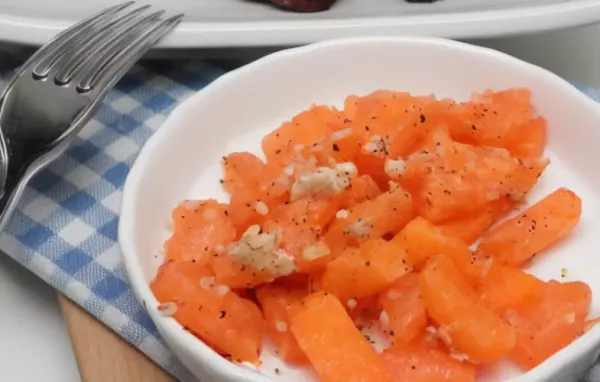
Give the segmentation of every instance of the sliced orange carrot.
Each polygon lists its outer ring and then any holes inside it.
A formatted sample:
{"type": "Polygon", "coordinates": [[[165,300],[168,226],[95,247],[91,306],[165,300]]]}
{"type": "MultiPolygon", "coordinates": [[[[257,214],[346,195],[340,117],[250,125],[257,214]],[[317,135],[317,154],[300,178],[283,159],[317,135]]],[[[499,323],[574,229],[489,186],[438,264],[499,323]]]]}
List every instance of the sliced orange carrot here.
{"type": "Polygon", "coordinates": [[[174,232],[170,239],[164,244],[166,259],[180,261],[194,261],[206,265],[217,249],[230,243],[236,237],[236,231],[227,215],[227,205],[219,203],[214,200],[194,201],[188,200],[180,204],[172,213],[174,232]]]}
{"type": "Polygon", "coordinates": [[[578,196],[568,189],[560,188],[513,218],[506,221],[485,234],[476,252],[477,256],[493,256],[505,264],[516,266],[522,265],[536,254],[568,234],[578,222],[581,214],[581,201],[578,196]]]}
{"type": "Polygon", "coordinates": [[[347,215],[340,215],[331,225],[325,236],[325,240],[334,253],[349,245],[355,245],[372,238],[378,238],[390,233],[395,235],[414,215],[411,194],[399,187],[383,193],[372,199],[358,204],[346,211],[347,215]]]}
{"type": "Polygon", "coordinates": [[[462,125],[462,122],[450,112],[454,104],[440,101],[436,105],[431,105],[416,113],[413,117],[409,118],[401,124],[402,128],[397,133],[394,137],[390,145],[388,158],[405,158],[414,153],[417,153],[424,149],[422,145],[423,142],[431,132],[441,126],[445,128],[451,129],[455,126],[462,125]]]}
{"type": "Polygon", "coordinates": [[[354,162],[359,173],[369,175],[381,189],[387,189],[390,178],[385,171],[384,166],[385,160],[384,153],[380,156],[362,152],[357,155],[354,162]]]}
{"type": "Polygon", "coordinates": [[[274,210],[271,216],[273,222],[267,227],[277,227],[280,231],[280,244],[282,249],[295,258],[299,272],[306,273],[321,271],[332,258],[331,251],[322,240],[324,229],[334,217],[337,211],[337,204],[329,199],[322,200],[302,199],[280,206],[274,210]]]}
{"type": "Polygon", "coordinates": [[[471,102],[460,105],[455,110],[463,124],[451,130],[452,137],[459,141],[473,144],[507,148],[512,142],[509,138],[512,129],[532,119],[531,98],[531,92],[527,89],[509,89],[498,92],[487,92],[474,96],[471,102]]]}
{"type": "Polygon", "coordinates": [[[259,287],[256,291],[256,296],[262,309],[266,322],[266,326],[267,332],[275,347],[278,355],[287,362],[294,364],[307,364],[308,360],[305,354],[299,347],[296,339],[289,328],[290,326],[288,311],[292,306],[297,306],[300,302],[308,293],[307,288],[291,288],[283,286],[278,281],[277,284],[270,284],[259,287]]]}
{"type": "Polygon", "coordinates": [[[385,351],[380,355],[387,369],[395,382],[406,382],[410,381],[419,382],[475,382],[476,370],[474,365],[451,358],[449,355],[438,349],[411,347],[399,349],[394,347],[385,351]]]}
{"type": "Polygon", "coordinates": [[[284,167],[289,164],[297,152],[301,151],[303,147],[312,145],[319,142],[321,138],[331,132],[331,125],[337,125],[340,121],[340,112],[326,106],[314,106],[309,109],[299,114],[281,126],[264,137],[262,143],[262,148],[269,164],[284,167]]]}
{"type": "Polygon", "coordinates": [[[515,329],[517,337],[516,345],[511,355],[520,365],[528,369],[535,367],[571,342],[581,334],[584,329],[591,302],[591,292],[589,286],[581,282],[560,283],[555,281],[549,281],[540,302],[526,312],[508,311],[505,316],[507,320],[515,329]]]}
{"type": "Polygon", "coordinates": [[[544,282],[529,274],[517,268],[500,264],[494,261],[482,282],[477,289],[477,293],[480,297],[483,303],[497,314],[502,314],[509,309],[521,310],[525,308],[533,306],[538,303],[544,291],[545,286],[544,282]]]}
{"type": "Polygon", "coordinates": [[[255,304],[240,297],[224,286],[216,284],[212,272],[206,268],[196,263],[176,262],[168,262],[162,266],[156,278],[151,284],[151,288],[157,299],[162,303],[158,308],[166,314],[171,314],[184,327],[222,354],[230,355],[232,359],[258,364],[262,344],[263,330],[262,314],[255,304]]]}
{"type": "Polygon", "coordinates": [[[227,213],[231,222],[235,227],[238,234],[242,233],[250,226],[255,224],[262,225],[266,219],[265,215],[257,212],[257,206],[265,206],[268,212],[269,206],[265,202],[265,201],[257,197],[254,193],[241,191],[233,194],[230,199],[229,205],[227,209],[227,213]]]}
{"type": "Polygon", "coordinates": [[[538,118],[528,121],[519,126],[515,126],[508,131],[507,138],[508,144],[506,148],[508,149],[512,156],[523,158],[533,157],[538,158],[542,156],[545,148],[546,140],[546,120],[542,117],[538,117],[538,118]]]}
{"type": "Polygon", "coordinates": [[[380,319],[382,327],[388,334],[394,344],[407,344],[420,334],[424,332],[427,322],[425,306],[418,283],[418,273],[410,273],[401,277],[394,282],[384,291],[379,295],[379,301],[382,308],[380,319]]]}
{"type": "Polygon", "coordinates": [[[299,309],[295,311],[291,318],[291,329],[301,349],[305,352],[321,381],[326,382],[349,381],[366,381],[389,382],[394,381],[387,372],[382,361],[375,352],[371,345],[355,326],[339,300],[331,294],[323,293],[315,293],[304,299],[299,309]]]}
{"type": "Polygon", "coordinates": [[[315,289],[332,293],[343,301],[365,297],[377,293],[412,269],[406,263],[406,256],[404,248],[393,242],[389,242],[381,239],[372,239],[361,244],[359,249],[350,246],[338,257],[328,264],[324,272],[316,276],[314,283],[315,289]]]}
{"type": "Polygon", "coordinates": [[[444,127],[440,126],[432,131],[417,153],[408,157],[404,163],[406,169],[399,179],[400,183],[408,188],[414,195],[419,214],[436,224],[477,212],[491,202],[507,196],[522,198],[533,186],[547,163],[541,160],[519,160],[510,156],[508,150],[488,147],[479,147],[453,142],[444,127]]]}
{"type": "Polygon", "coordinates": [[[441,338],[454,351],[467,357],[474,364],[494,362],[505,356],[513,349],[515,342],[515,334],[513,330],[508,324],[479,302],[475,293],[463,278],[451,260],[442,254],[430,259],[420,274],[419,283],[429,316],[440,325],[438,332],[441,338]]]}
{"type": "Polygon", "coordinates": [[[222,163],[224,174],[222,181],[223,187],[228,193],[232,194],[249,189],[258,188],[264,179],[267,171],[267,165],[259,158],[255,155],[248,152],[234,152],[222,158],[222,163]]]}
{"type": "Polygon", "coordinates": [[[472,283],[477,282],[478,277],[472,263],[474,262],[472,252],[464,242],[455,237],[444,235],[440,229],[421,217],[417,217],[406,225],[402,231],[395,236],[393,240],[406,248],[408,257],[407,258],[409,264],[418,270],[422,269],[429,258],[439,254],[444,254],[453,261],[455,265],[464,276],[472,283]]]}
{"type": "Polygon", "coordinates": [[[231,194],[230,206],[227,211],[232,222],[240,233],[245,231],[250,225],[263,223],[270,209],[286,201],[289,197],[292,180],[281,168],[265,164],[261,159],[248,152],[237,152],[222,158],[222,163],[225,175],[222,181],[224,188],[231,194]]]}
{"type": "Polygon", "coordinates": [[[373,199],[380,195],[383,192],[370,175],[361,175],[350,180],[351,185],[350,188],[338,195],[332,198],[333,200],[340,209],[346,209],[351,207],[358,203],[373,199]]]}
{"type": "Polygon", "coordinates": [[[437,225],[445,235],[457,237],[467,244],[470,245],[480,238],[483,234],[489,228],[512,208],[514,207],[515,202],[508,198],[501,198],[488,204],[481,210],[468,215],[464,217],[460,217],[437,225]]]}
{"type": "Polygon", "coordinates": [[[217,283],[228,286],[231,288],[250,288],[273,280],[276,277],[268,270],[259,270],[247,265],[241,264],[237,262],[226,253],[221,253],[211,258],[210,263],[210,269],[214,272],[217,283]]]}
{"type": "Polygon", "coordinates": [[[399,124],[406,119],[409,111],[413,114],[416,114],[416,108],[431,100],[426,101],[424,97],[413,97],[407,93],[403,93],[384,90],[377,91],[362,97],[352,96],[347,97],[344,106],[344,112],[347,118],[351,120],[356,129],[362,131],[364,137],[366,141],[370,136],[375,135],[383,136],[392,134],[398,127],[399,124]]]}

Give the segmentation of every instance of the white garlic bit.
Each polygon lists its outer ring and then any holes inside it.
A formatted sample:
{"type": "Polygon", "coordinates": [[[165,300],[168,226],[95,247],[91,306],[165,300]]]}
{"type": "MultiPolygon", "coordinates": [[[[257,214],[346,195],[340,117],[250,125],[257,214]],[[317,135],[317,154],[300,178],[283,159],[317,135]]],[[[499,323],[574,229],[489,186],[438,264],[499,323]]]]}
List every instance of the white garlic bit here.
{"type": "Polygon", "coordinates": [[[269,213],[269,209],[267,205],[263,202],[261,201],[257,201],[254,206],[255,211],[259,214],[264,216],[268,214],[269,213]]]}
{"type": "Polygon", "coordinates": [[[383,327],[388,327],[390,324],[390,318],[388,314],[385,310],[383,310],[380,315],[379,320],[380,322],[383,327]]]}
{"type": "Polygon", "coordinates": [[[348,136],[352,133],[352,128],[344,128],[346,129],[338,130],[331,134],[331,140],[335,142],[336,141],[340,140],[348,136]]]}
{"type": "Polygon", "coordinates": [[[282,321],[277,321],[276,323],[276,327],[277,331],[281,332],[285,332],[288,330],[288,326],[286,322],[282,321]]]}
{"type": "Polygon", "coordinates": [[[329,255],[331,252],[328,246],[322,242],[318,243],[304,248],[302,254],[302,258],[307,261],[312,261],[325,256],[329,255]]]}
{"type": "Polygon", "coordinates": [[[294,174],[295,170],[295,169],[294,165],[289,165],[285,167],[283,171],[285,175],[292,176],[294,174]]]}
{"type": "Polygon", "coordinates": [[[393,178],[397,178],[403,176],[406,171],[407,167],[405,161],[400,158],[394,160],[387,158],[384,163],[384,172],[389,176],[393,178]]]}
{"type": "Polygon", "coordinates": [[[452,358],[460,362],[469,361],[469,357],[466,354],[453,351],[451,351],[449,355],[452,358]]]}
{"type": "Polygon", "coordinates": [[[252,267],[260,271],[267,271],[275,277],[283,276],[293,273],[296,269],[296,265],[293,256],[289,255],[285,250],[277,248],[279,237],[278,232],[272,231],[262,233],[259,225],[251,225],[244,233],[238,242],[231,244],[229,248],[229,256],[235,261],[240,264],[252,267]]]}
{"type": "Polygon", "coordinates": [[[173,302],[166,302],[159,305],[158,305],[157,309],[161,315],[166,316],[164,317],[169,317],[173,315],[177,312],[177,305],[173,302]]]}
{"type": "Polygon", "coordinates": [[[357,176],[358,172],[354,163],[349,162],[337,164],[333,168],[325,167],[320,167],[314,172],[300,175],[291,187],[291,200],[294,201],[307,197],[326,197],[338,194],[350,187],[351,180],[357,176]]]}
{"type": "Polygon", "coordinates": [[[216,290],[219,295],[222,296],[226,295],[230,290],[230,288],[226,285],[220,285],[216,287],[216,290]]]}
{"type": "Polygon", "coordinates": [[[213,277],[202,277],[199,282],[200,285],[202,289],[207,290],[211,290],[215,285],[215,278],[213,277]]]}
{"type": "Polygon", "coordinates": [[[352,310],[356,308],[358,305],[358,303],[356,299],[351,298],[347,300],[346,304],[348,308],[352,310]]]}
{"type": "Polygon", "coordinates": [[[217,215],[217,211],[216,210],[212,208],[208,208],[202,212],[202,217],[205,221],[210,222],[214,221],[217,215]]]}
{"type": "Polygon", "coordinates": [[[349,216],[349,212],[347,210],[343,209],[336,212],[336,218],[339,219],[347,219],[349,216]]]}
{"type": "Polygon", "coordinates": [[[381,136],[377,135],[372,135],[369,140],[364,146],[364,151],[370,154],[380,157],[384,157],[389,152],[388,144],[381,136]]]}
{"type": "Polygon", "coordinates": [[[362,218],[360,218],[355,221],[349,224],[343,233],[357,237],[364,238],[370,236],[371,230],[369,224],[367,220],[362,218]]]}

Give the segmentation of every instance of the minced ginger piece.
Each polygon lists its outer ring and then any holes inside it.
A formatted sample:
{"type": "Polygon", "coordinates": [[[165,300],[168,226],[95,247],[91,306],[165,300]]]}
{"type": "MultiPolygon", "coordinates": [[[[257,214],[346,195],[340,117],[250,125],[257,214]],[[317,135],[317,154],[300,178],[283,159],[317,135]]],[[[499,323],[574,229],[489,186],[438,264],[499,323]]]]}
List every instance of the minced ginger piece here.
{"type": "Polygon", "coordinates": [[[338,194],[350,187],[350,181],[357,176],[358,172],[356,166],[351,162],[336,164],[334,168],[324,167],[320,167],[313,173],[300,175],[291,187],[291,200],[294,201],[311,196],[321,196],[326,197],[338,194]]]}
{"type": "Polygon", "coordinates": [[[228,252],[232,259],[237,262],[244,265],[249,266],[261,271],[267,271],[275,277],[284,276],[293,273],[296,269],[295,259],[284,250],[277,248],[279,238],[278,232],[268,232],[262,233],[259,225],[251,225],[244,233],[238,242],[231,244],[228,252]]]}

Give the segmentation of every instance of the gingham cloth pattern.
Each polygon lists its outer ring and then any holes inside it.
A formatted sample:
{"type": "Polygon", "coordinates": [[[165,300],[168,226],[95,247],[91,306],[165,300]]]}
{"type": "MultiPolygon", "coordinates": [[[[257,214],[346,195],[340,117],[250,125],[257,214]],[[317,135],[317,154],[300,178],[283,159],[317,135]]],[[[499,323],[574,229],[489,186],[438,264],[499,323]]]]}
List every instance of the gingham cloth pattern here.
{"type": "MultiPolygon", "coordinates": [[[[84,128],[68,151],[59,159],[32,180],[26,190],[18,208],[0,239],[0,249],[81,306],[181,381],[193,381],[193,377],[175,359],[162,340],[146,312],[135,299],[128,282],[117,241],[117,230],[122,188],[129,169],[146,140],[156,131],[172,109],[187,97],[233,67],[232,63],[218,63],[174,61],[144,63],[133,68],[108,95],[94,119],[84,128]]],[[[0,51],[0,80],[5,82],[25,57],[22,51],[0,51]]],[[[591,371],[585,382],[600,382],[600,365],[591,371]]],[[[589,89],[582,89],[599,101],[600,93],[589,89]]]]}

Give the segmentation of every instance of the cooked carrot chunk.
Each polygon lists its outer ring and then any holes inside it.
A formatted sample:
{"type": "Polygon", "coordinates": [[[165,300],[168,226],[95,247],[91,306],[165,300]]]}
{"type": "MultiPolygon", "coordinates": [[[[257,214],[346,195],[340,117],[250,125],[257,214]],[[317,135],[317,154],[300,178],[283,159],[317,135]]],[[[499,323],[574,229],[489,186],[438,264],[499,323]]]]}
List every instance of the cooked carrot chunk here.
{"type": "Polygon", "coordinates": [[[299,347],[296,339],[293,335],[290,329],[289,310],[298,306],[300,302],[308,293],[307,288],[297,288],[288,287],[278,284],[270,284],[259,287],[256,291],[256,296],[259,302],[265,317],[267,332],[277,351],[277,354],[286,361],[293,364],[307,364],[308,360],[305,354],[299,347]]]}
{"type": "Polygon", "coordinates": [[[326,241],[333,252],[343,250],[346,246],[359,244],[369,239],[376,239],[390,233],[395,235],[414,215],[411,195],[402,188],[398,187],[392,190],[385,192],[370,200],[358,204],[347,210],[347,214],[338,217],[331,225],[325,236],[326,241]]]}
{"type": "Polygon", "coordinates": [[[405,226],[403,230],[395,236],[393,240],[402,246],[407,249],[407,260],[415,269],[420,270],[425,265],[429,258],[439,254],[444,254],[453,261],[458,270],[471,282],[475,282],[478,278],[474,264],[474,260],[472,252],[464,242],[455,237],[445,235],[442,230],[430,223],[422,217],[417,217],[405,226]]]}
{"type": "Polygon", "coordinates": [[[543,294],[540,303],[523,312],[513,311],[508,311],[505,316],[507,320],[515,329],[517,338],[516,345],[511,355],[520,365],[528,369],[533,368],[573,341],[583,332],[590,307],[591,299],[591,290],[585,283],[577,282],[560,283],[555,281],[550,281],[546,286],[543,294]]]}
{"type": "Polygon", "coordinates": [[[263,330],[263,324],[262,315],[258,307],[250,301],[240,297],[225,286],[216,284],[212,272],[205,267],[197,263],[175,262],[168,262],[162,266],[156,278],[150,285],[157,299],[164,305],[159,306],[159,310],[167,311],[186,328],[222,354],[230,355],[232,359],[258,364],[262,344],[263,330]]]}
{"type": "Polygon", "coordinates": [[[513,218],[504,222],[485,234],[477,250],[477,257],[493,256],[505,264],[519,266],[529,260],[536,254],[562,238],[570,232],[578,222],[581,214],[581,201],[578,196],[568,189],[560,188],[513,218]]]}
{"type": "Polygon", "coordinates": [[[394,344],[407,344],[424,331],[427,324],[427,317],[424,303],[419,286],[417,273],[410,273],[401,277],[394,282],[384,291],[380,294],[379,301],[382,308],[382,312],[380,318],[380,322],[383,328],[388,334],[394,344]]]}
{"type": "Polygon", "coordinates": [[[483,209],[462,217],[458,217],[452,220],[437,225],[445,235],[457,237],[467,244],[471,245],[482,236],[485,231],[489,229],[492,225],[507,213],[516,204],[510,198],[501,198],[486,205],[483,209]]]}
{"type": "Polygon", "coordinates": [[[405,348],[390,348],[382,353],[381,357],[394,382],[406,382],[410,381],[419,382],[474,382],[476,373],[475,366],[466,362],[461,362],[452,358],[442,350],[429,348],[417,347],[412,346],[405,348]]]}
{"type": "Polygon", "coordinates": [[[319,142],[321,138],[332,131],[330,126],[339,122],[339,112],[326,106],[315,106],[295,116],[291,121],[285,123],[279,128],[273,131],[264,137],[262,141],[262,148],[269,163],[277,166],[284,167],[289,164],[296,154],[306,146],[310,146],[319,142]]]}
{"type": "Polygon", "coordinates": [[[477,289],[477,293],[480,297],[483,303],[497,314],[502,314],[509,309],[514,309],[518,310],[533,306],[538,303],[544,291],[545,286],[544,282],[529,274],[517,268],[509,266],[503,265],[497,261],[493,261],[485,277],[477,289]]]}
{"type": "Polygon", "coordinates": [[[349,247],[338,257],[329,263],[324,272],[316,276],[314,283],[316,289],[332,293],[343,301],[364,297],[375,294],[412,269],[407,265],[405,252],[404,248],[396,243],[378,239],[372,239],[361,244],[359,248],[349,247]]]}
{"type": "Polygon", "coordinates": [[[512,328],[503,320],[479,302],[476,294],[466,282],[450,259],[442,254],[430,259],[420,274],[419,282],[428,314],[440,325],[438,332],[444,342],[456,352],[465,356],[474,364],[494,362],[507,355],[513,348],[515,344],[515,334],[512,328]]]}
{"type": "Polygon", "coordinates": [[[393,380],[385,368],[383,363],[362,333],[356,328],[339,300],[331,294],[323,293],[316,293],[307,297],[291,317],[291,329],[301,349],[305,352],[321,381],[326,382],[353,381],[392,382],[393,380]]]}
{"type": "Polygon", "coordinates": [[[508,143],[506,147],[513,156],[521,158],[541,157],[544,151],[546,142],[546,120],[542,117],[538,117],[538,118],[528,121],[519,126],[513,126],[507,135],[507,139],[508,143]]]}
{"type": "Polygon", "coordinates": [[[219,248],[231,242],[235,237],[236,231],[226,213],[227,205],[219,203],[215,200],[195,201],[190,200],[182,202],[172,213],[174,232],[170,239],[166,242],[164,248],[167,259],[179,261],[192,261],[201,263],[205,265],[210,261],[211,256],[217,252],[219,248]]]}

